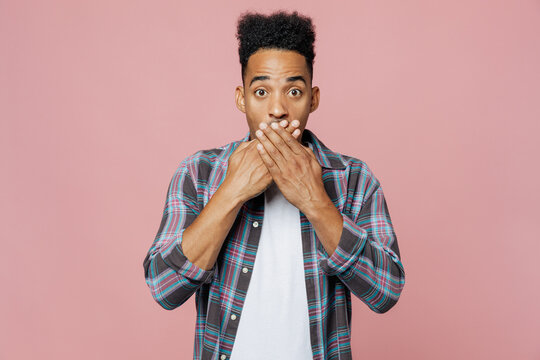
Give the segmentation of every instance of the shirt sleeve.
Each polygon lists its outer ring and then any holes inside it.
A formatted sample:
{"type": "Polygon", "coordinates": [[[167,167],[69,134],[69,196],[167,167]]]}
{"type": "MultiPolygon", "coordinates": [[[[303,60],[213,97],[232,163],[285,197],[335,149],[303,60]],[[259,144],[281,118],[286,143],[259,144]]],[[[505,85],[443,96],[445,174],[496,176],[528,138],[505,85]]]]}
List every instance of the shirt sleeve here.
{"type": "Polygon", "coordinates": [[[394,231],[383,191],[378,180],[373,178],[366,198],[359,195],[365,193],[359,186],[365,186],[366,182],[365,178],[353,185],[353,189],[356,189],[350,212],[342,213],[343,221],[342,233],[337,247],[330,257],[322,257],[319,262],[322,269],[328,276],[336,276],[347,286],[350,291],[376,313],[384,313],[394,306],[397,302],[405,283],[405,274],[403,265],[401,261],[396,235],[394,231]],[[365,202],[358,200],[365,198],[365,202]],[[361,206],[356,205],[361,202],[361,206]]]}
{"type": "Polygon", "coordinates": [[[168,189],[161,223],[154,240],[143,262],[145,279],[153,297],[164,309],[171,310],[183,304],[202,284],[211,282],[214,274],[216,265],[210,270],[203,269],[188,260],[182,249],[182,236],[184,231],[196,218],[200,212],[197,200],[197,192],[185,160],[184,160],[173,176],[168,189]]]}

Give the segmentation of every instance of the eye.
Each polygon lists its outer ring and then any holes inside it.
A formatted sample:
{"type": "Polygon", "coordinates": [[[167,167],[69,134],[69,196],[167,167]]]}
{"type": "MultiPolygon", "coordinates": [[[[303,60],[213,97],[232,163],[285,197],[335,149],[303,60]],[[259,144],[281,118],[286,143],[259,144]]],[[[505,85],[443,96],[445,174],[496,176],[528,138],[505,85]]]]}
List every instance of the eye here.
{"type": "Polygon", "coordinates": [[[298,89],[293,89],[289,92],[295,97],[297,97],[301,95],[302,93],[302,91],[298,89]]]}
{"type": "Polygon", "coordinates": [[[255,91],[255,95],[258,96],[262,96],[267,92],[263,89],[258,89],[256,90],[255,91]],[[262,95],[261,93],[262,91],[262,95]]]}

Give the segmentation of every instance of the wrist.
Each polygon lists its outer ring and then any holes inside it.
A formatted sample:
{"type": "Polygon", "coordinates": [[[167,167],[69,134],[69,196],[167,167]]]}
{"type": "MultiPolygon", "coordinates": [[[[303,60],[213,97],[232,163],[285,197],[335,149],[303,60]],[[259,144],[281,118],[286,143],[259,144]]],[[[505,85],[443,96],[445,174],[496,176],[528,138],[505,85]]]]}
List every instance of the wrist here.
{"type": "Polygon", "coordinates": [[[245,201],[242,197],[240,193],[235,191],[234,190],[225,179],[216,191],[215,195],[217,194],[223,201],[224,204],[231,205],[235,210],[239,210],[245,201]]]}
{"type": "Polygon", "coordinates": [[[337,209],[326,193],[324,196],[316,200],[311,200],[307,205],[304,212],[302,211],[311,222],[316,221],[321,218],[324,218],[328,213],[328,211],[337,211],[337,209]]]}

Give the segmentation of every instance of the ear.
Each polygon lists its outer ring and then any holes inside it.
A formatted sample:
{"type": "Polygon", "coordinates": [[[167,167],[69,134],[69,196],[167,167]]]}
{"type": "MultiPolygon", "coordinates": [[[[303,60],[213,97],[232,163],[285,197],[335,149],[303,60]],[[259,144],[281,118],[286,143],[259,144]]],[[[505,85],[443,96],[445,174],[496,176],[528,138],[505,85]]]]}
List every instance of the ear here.
{"type": "Polygon", "coordinates": [[[244,113],[246,112],[245,105],[244,89],[243,86],[237,86],[235,90],[235,100],[236,106],[240,111],[244,113]]]}
{"type": "Polygon", "coordinates": [[[315,87],[312,87],[312,93],[311,102],[310,113],[314,111],[318,108],[320,99],[320,91],[318,87],[317,86],[313,86],[315,87]]]}

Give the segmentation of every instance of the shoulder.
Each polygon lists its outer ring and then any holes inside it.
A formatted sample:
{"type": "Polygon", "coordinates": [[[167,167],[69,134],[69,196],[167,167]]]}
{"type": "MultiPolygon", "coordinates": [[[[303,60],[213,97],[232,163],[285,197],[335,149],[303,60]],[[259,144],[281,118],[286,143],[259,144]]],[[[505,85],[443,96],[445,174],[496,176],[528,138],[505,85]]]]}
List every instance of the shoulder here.
{"type": "Polygon", "coordinates": [[[345,179],[349,184],[353,183],[355,184],[359,182],[378,183],[378,181],[373,172],[365,161],[354,156],[338,152],[333,150],[329,147],[311,130],[305,129],[304,131],[303,140],[309,143],[312,151],[322,167],[325,168],[326,172],[330,171],[332,175],[341,179],[345,179]]]}
{"type": "Polygon", "coordinates": [[[341,160],[345,167],[343,171],[346,179],[348,191],[350,193],[361,194],[364,196],[368,196],[380,187],[380,182],[367,162],[357,157],[345,154],[334,152],[335,156],[341,160]]]}
{"type": "Polygon", "coordinates": [[[241,140],[237,140],[217,147],[199,150],[186,157],[179,163],[175,172],[175,176],[190,176],[194,182],[203,179],[208,179],[213,172],[226,170],[228,163],[228,158],[241,142],[241,140]]]}

